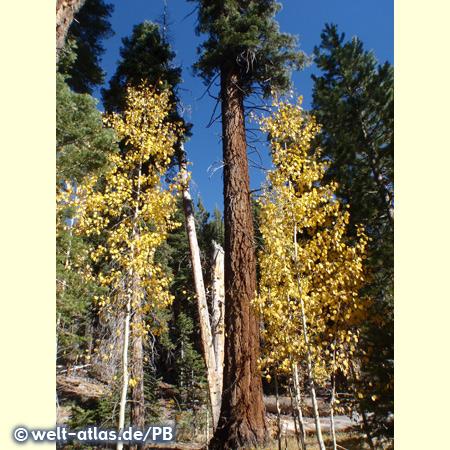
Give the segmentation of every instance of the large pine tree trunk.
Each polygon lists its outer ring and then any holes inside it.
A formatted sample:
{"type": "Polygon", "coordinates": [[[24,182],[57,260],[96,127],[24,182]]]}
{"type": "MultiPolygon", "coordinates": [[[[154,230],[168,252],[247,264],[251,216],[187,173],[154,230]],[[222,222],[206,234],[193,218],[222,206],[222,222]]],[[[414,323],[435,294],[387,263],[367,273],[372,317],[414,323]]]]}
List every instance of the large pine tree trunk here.
{"type": "Polygon", "coordinates": [[[57,0],[56,3],[56,62],[58,62],[60,57],[60,51],[63,49],[66,37],[70,26],[76,14],[81,8],[84,4],[86,0],[57,0]]]}
{"type": "Polygon", "coordinates": [[[211,448],[230,448],[234,449],[244,446],[259,444],[265,441],[267,428],[265,419],[261,378],[257,368],[257,360],[259,356],[259,322],[250,304],[256,290],[256,269],[253,236],[253,225],[250,196],[249,175],[246,144],[243,98],[239,85],[238,71],[222,70],[221,77],[222,122],[224,170],[225,266],[225,360],[221,415],[218,428],[211,443],[211,448]]]}

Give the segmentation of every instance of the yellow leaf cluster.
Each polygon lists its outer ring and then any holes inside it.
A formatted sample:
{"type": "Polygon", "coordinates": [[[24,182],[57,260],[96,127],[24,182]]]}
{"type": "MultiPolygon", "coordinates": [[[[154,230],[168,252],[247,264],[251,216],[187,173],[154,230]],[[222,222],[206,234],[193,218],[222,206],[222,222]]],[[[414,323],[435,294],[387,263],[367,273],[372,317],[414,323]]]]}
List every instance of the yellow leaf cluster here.
{"type": "Polygon", "coordinates": [[[276,100],[270,115],[257,118],[261,128],[269,137],[274,168],[267,174],[267,182],[259,199],[261,231],[265,247],[259,254],[261,277],[258,294],[254,302],[262,317],[265,327],[263,337],[265,344],[260,366],[265,369],[275,368],[279,371],[289,373],[295,364],[302,365],[309,351],[312,362],[315,381],[320,382],[326,379],[338,368],[345,374],[349,369],[349,360],[355,351],[358,340],[358,326],[364,318],[367,300],[359,297],[359,292],[365,281],[362,262],[367,239],[362,229],[358,230],[356,239],[350,242],[347,236],[349,214],[336,198],[336,183],[325,185],[321,183],[326,167],[311,150],[311,140],[319,130],[314,118],[305,114],[301,107],[301,100],[295,104],[276,100]]]}
{"type": "Polygon", "coordinates": [[[98,284],[109,287],[111,294],[98,300],[105,315],[123,308],[131,298],[131,307],[145,314],[151,309],[167,307],[173,299],[167,290],[170,280],[159,265],[154,262],[155,251],[166,239],[169,231],[180,225],[173,218],[175,210],[178,187],[176,183],[164,188],[162,179],[172,158],[178,134],[177,127],[166,120],[171,107],[168,100],[168,91],[157,92],[147,85],[143,85],[138,88],[128,88],[127,107],[122,115],[114,114],[106,118],[105,122],[116,130],[119,138],[124,144],[120,152],[109,157],[109,171],[105,174],[90,177],[71,200],[77,211],[77,234],[102,236],[102,243],[92,248],[91,257],[95,263],[107,262],[108,269],[100,272],[95,278],[98,284]]]}

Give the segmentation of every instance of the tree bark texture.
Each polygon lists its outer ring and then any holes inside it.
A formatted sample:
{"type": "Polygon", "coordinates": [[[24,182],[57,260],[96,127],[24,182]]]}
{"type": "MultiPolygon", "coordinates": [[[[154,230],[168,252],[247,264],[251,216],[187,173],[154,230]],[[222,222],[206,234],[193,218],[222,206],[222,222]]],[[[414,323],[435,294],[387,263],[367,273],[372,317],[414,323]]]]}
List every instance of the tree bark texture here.
{"type": "MultiPolygon", "coordinates": [[[[137,325],[142,324],[142,314],[140,311],[140,300],[136,299],[137,305],[133,308],[134,312],[131,319],[132,327],[131,352],[130,358],[131,360],[131,375],[136,383],[131,386],[131,406],[130,410],[131,414],[131,426],[136,429],[144,429],[145,425],[145,409],[144,388],[143,355],[143,334],[137,325]]],[[[139,292],[139,288],[135,279],[133,283],[134,292],[139,292]]],[[[131,445],[130,448],[134,450],[143,448],[142,445],[131,445]]]]}
{"type": "Polygon", "coordinates": [[[69,28],[76,14],[81,8],[84,4],[86,0],[57,0],[56,3],[56,62],[58,63],[60,56],[60,51],[63,49],[69,28]]]}
{"type": "MultiPolygon", "coordinates": [[[[129,297],[127,301],[124,329],[124,338],[122,356],[122,365],[123,377],[121,394],[121,398],[119,407],[119,411],[118,434],[122,433],[124,429],[125,417],[125,413],[127,397],[127,392],[129,380],[128,373],[128,351],[130,328],[131,306],[131,297],[129,297]]],[[[123,450],[123,441],[118,441],[116,447],[117,450],[123,450]]]]}
{"type": "Polygon", "coordinates": [[[195,226],[195,220],[192,205],[186,163],[184,156],[184,149],[182,146],[182,159],[180,162],[180,172],[182,177],[183,189],[183,205],[185,213],[186,223],[186,228],[188,237],[193,275],[196,293],[204,357],[207,374],[208,389],[211,406],[213,428],[216,429],[219,418],[221,403],[220,393],[221,391],[221,380],[218,375],[216,356],[214,351],[213,340],[202,271],[200,256],[200,251],[197,238],[195,226]]]}
{"type": "Polygon", "coordinates": [[[265,420],[261,377],[257,369],[257,360],[259,356],[259,321],[252,309],[251,302],[256,290],[256,268],[253,235],[253,226],[251,206],[243,98],[239,85],[239,71],[226,69],[221,72],[222,119],[224,174],[225,261],[225,359],[221,415],[218,427],[210,444],[210,448],[235,449],[245,446],[262,444],[265,440],[267,427],[265,420]]]}
{"type": "MultiPolygon", "coordinates": [[[[141,308],[142,302],[140,296],[141,291],[139,274],[130,269],[130,275],[129,284],[131,292],[131,306],[132,310],[131,323],[131,350],[130,354],[131,366],[131,375],[133,379],[133,383],[131,386],[131,406],[130,410],[131,416],[131,426],[136,429],[144,429],[145,421],[144,379],[143,368],[143,335],[140,326],[142,323],[142,315],[141,308]]],[[[136,204],[132,237],[133,242],[139,240],[140,234],[138,223],[140,215],[140,211],[139,207],[141,196],[141,186],[142,162],[141,160],[134,176],[138,180],[135,194],[136,204]]],[[[137,446],[132,445],[131,450],[141,449],[142,445],[137,446]]],[[[134,252],[135,248],[133,243],[130,250],[135,258],[134,252]]]]}
{"type": "Polygon", "coordinates": [[[212,294],[212,334],[214,350],[216,358],[216,362],[218,377],[219,396],[222,397],[223,375],[223,370],[225,346],[225,316],[224,271],[224,252],[220,245],[213,241],[213,253],[212,257],[213,265],[212,294]]]}

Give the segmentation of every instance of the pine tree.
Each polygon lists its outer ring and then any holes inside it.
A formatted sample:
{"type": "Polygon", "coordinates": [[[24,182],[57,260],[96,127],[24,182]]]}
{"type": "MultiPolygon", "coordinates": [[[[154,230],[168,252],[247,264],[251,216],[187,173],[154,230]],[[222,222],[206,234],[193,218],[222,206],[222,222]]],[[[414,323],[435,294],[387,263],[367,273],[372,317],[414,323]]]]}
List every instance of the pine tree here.
{"type": "Polygon", "coordinates": [[[68,71],[69,78],[67,82],[74,91],[80,93],[92,93],[93,88],[104,83],[104,78],[105,74],[100,66],[101,58],[105,51],[102,41],[111,37],[114,35],[109,19],[114,11],[114,6],[106,3],[102,0],[86,0],[83,6],[76,15],[76,20],[72,22],[67,35],[67,41],[71,41],[75,46],[74,51],[76,58],[75,62],[68,71]]]}
{"type": "Polygon", "coordinates": [[[177,105],[178,101],[177,88],[181,80],[181,69],[173,64],[174,54],[170,46],[161,36],[159,26],[147,21],[133,27],[132,36],[122,39],[123,45],[120,50],[121,59],[118,64],[116,71],[109,83],[109,88],[101,90],[104,107],[108,111],[123,112],[126,102],[126,86],[139,86],[143,80],[158,89],[169,91],[170,112],[165,120],[182,124],[183,132],[180,136],[179,141],[172,159],[172,166],[180,163],[183,153],[180,146],[181,141],[190,136],[191,124],[185,122],[178,112],[177,105]]]}
{"type": "Polygon", "coordinates": [[[59,63],[60,56],[64,47],[68,31],[73,21],[75,16],[84,4],[86,0],[57,0],[56,5],[56,63],[59,63]]]}
{"type": "Polygon", "coordinates": [[[313,107],[316,117],[322,128],[315,145],[322,149],[322,159],[327,161],[328,167],[324,179],[338,181],[337,196],[350,206],[350,224],[362,223],[370,240],[368,244],[368,256],[363,265],[372,272],[371,282],[366,284],[366,293],[375,300],[372,305],[371,318],[361,335],[361,380],[358,384],[358,401],[362,410],[376,413],[371,416],[372,428],[391,435],[393,430],[388,430],[384,424],[386,417],[393,412],[393,308],[394,258],[393,241],[394,219],[394,80],[393,67],[387,62],[380,66],[373,53],[364,51],[362,42],[356,37],[346,42],[344,34],[338,34],[336,25],[327,25],[321,36],[322,42],[314,51],[316,64],[324,73],[314,78],[313,107]]]}
{"type": "Polygon", "coordinates": [[[104,128],[101,114],[96,107],[96,102],[90,95],[73,93],[61,74],[57,74],[56,85],[56,171],[57,217],[56,237],[57,313],[58,362],[68,365],[76,360],[85,349],[90,350],[90,345],[86,342],[92,340],[90,324],[95,309],[93,297],[101,294],[101,289],[88,278],[95,269],[89,255],[90,239],[77,236],[73,234],[75,210],[70,205],[70,194],[92,174],[100,174],[106,170],[108,165],[108,156],[116,151],[116,136],[113,130],[104,128]]]}
{"type": "Polygon", "coordinates": [[[161,90],[169,89],[170,101],[173,106],[176,102],[175,89],[181,81],[181,69],[170,64],[174,56],[169,44],[163,42],[158,25],[147,21],[133,27],[132,36],[122,39],[123,45],[120,50],[121,59],[107,89],[102,89],[102,98],[106,111],[122,112],[126,104],[126,85],[139,86],[143,80],[161,90]]]}
{"type": "Polygon", "coordinates": [[[199,0],[199,23],[196,33],[205,33],[210,36],[200,49],[201,56],[195,67],[207,84],[220,75],[224,178],[225,268],[226,313],[225,318],[227,335],[225,357],[224,383],[220,423],[211,446],[234,448],[245,445],[262,443],[266,438],[266,425],[262,400],[262,384],[257,368],[259,349],[259,328],[258,319],[251,309],[250,303],[256,289],[256,273],[245,125],[244,99],[253,93],[260,92],[267,96],[274,90],[288,89],[290,82],[290,69],[302,67],[306,59],[304,54],[295,50],[296,39],[280,32],[274,16],[281,6],[270,0],[246,1],[223,0],[219,2],[210,0],[199,0]]]}
{"type": "Polygon", "coordinates": [[[202,236],[200,245],[203,245],[202,249],[205,253],[209,257],[213,249],[212,244],[213,241],[220,245],[222,248],[224,245],[224,227],[222,214],[219,208],[216,203],[214,211],[212,215],[212,220],[207,221],[204,225],[202,229],[202,236]]]}

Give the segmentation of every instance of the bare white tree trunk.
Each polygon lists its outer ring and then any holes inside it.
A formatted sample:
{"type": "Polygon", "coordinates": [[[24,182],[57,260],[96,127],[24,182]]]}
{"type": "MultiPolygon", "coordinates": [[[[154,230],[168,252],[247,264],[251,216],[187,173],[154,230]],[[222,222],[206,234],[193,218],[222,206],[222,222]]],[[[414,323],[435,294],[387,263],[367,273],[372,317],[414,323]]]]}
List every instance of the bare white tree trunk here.
{"type": "Polygon", "coordinates": [[[203,278],[200,257],[200,253],[196,233],[194,216],[192,206],[192,199],[190,194],[188,177],[184,152],[183,144],[181,144],[181,148],[183,155],[180,165],[180,170],[183,186],[183,203],[186,219],[186,226],[189,243],[195,288],[197,297],[197,301],[205,363],[207,371],[207,376],[208,388],[211,406],[213,428],[216,429],[219,419],[221,403],[219,380],[213,342],[209,315],[203,278]]]}
{"type": "Polygon", "coordinates": [[[330,404],[330,424],[331,432],[333,443],[333,450],[337,450],[337,445],[335,428],[334,417],[334,412],[335,392],[335,378],[333,373],[332,386],[332,390],[330,404]]]}
{"type": "Polygon", "coordinates": [[[306,447],[305,440],[306,442],[306,437],[305,428],[302,415],[301,404],[300,384],[299,381],[298,368],[297,364],[294,364],[294,388],[295,392],[296,406],[300,427],[301,437],[302,448],[305,449],[306,447]]]}
{"type": "MultiPolygon", "coordinates": [[[[129,381],[128,372],[128,352],[130,329],[131,305],[131,295],[128,295],[127,308],[125,319],[124,334],[122,365],[123,374],[121,398],[120,402],[119,413],[118,434],[122,433],[124,428],[126,403],[127,397],[127,393],[129,381]]],[[[123,442],[118,440],[117,445],[117,450],[123,450],[123,442]]]]}
{"type": "Polygon", "coordinates": [[[218,392],[219,398],[221,398],[223,382],[223,372],[225,345],[225,324],[224,322],[225,308],[224,275],[224,251],[220,245],[213,241],[213,253],[212,257],[213,261],[212,299],[212,329],[213,343],[216,359],[219,394],[218,392]]]}
{"type": "Polygon", "coordinates": [[[315,425],[316,425],[316,434],[320,450],[326,450],[323,440],[321,429],[320,419],[315,391],[315,387],[312,363],[311,352],[307,330],[306,315],[304,302],[302,294],[301,280],[298,267],[297,240],[297,228],[294,220],[294,228],[293,232],[294,242],[294,255],[297,274],[297,281],[301,310],[303,335],[305,343],[309,388],[312,402],[315,425]]]}
{"type": "MultiPolygon", "coordinates": [[[[123,432],[124,426],[127,395],[129,382],[128,365],[128,352],[130,333],[130,325],[132,310],[132,303],[137,293],[133,282],[134,280],[134,273],[132,268],[130,268],[128,276],[129,276],[128,283],[131,287],[131,293],[127,291],[127,300],[124,330],[124,336],[122,365],[123,373],[122,390],[119,411],[119,417],[118,432],[119,436],[123,432]]],[[[142,159],[139,164],[138,175],[138,179],[136,204],[134,216],[132,235],[132,243],[130,247],[132,258],[134,258],[134,241],[138,235],[138,223],[140,211],[139,206],[141,191],[141,187],[142,159]]],[[[118,440],[116,450],[123,450],[123,442],[118,440]]]]}
{"type": "Polygon", "coordinates": [[[278,433],[278,450],[281,450],[282,446],[282,434],[281,417],[281,413],[279,397],[278,386],[278,375],[276,371],[275,374],[275,380],[276,400],[277,419],[278,433]]]}

